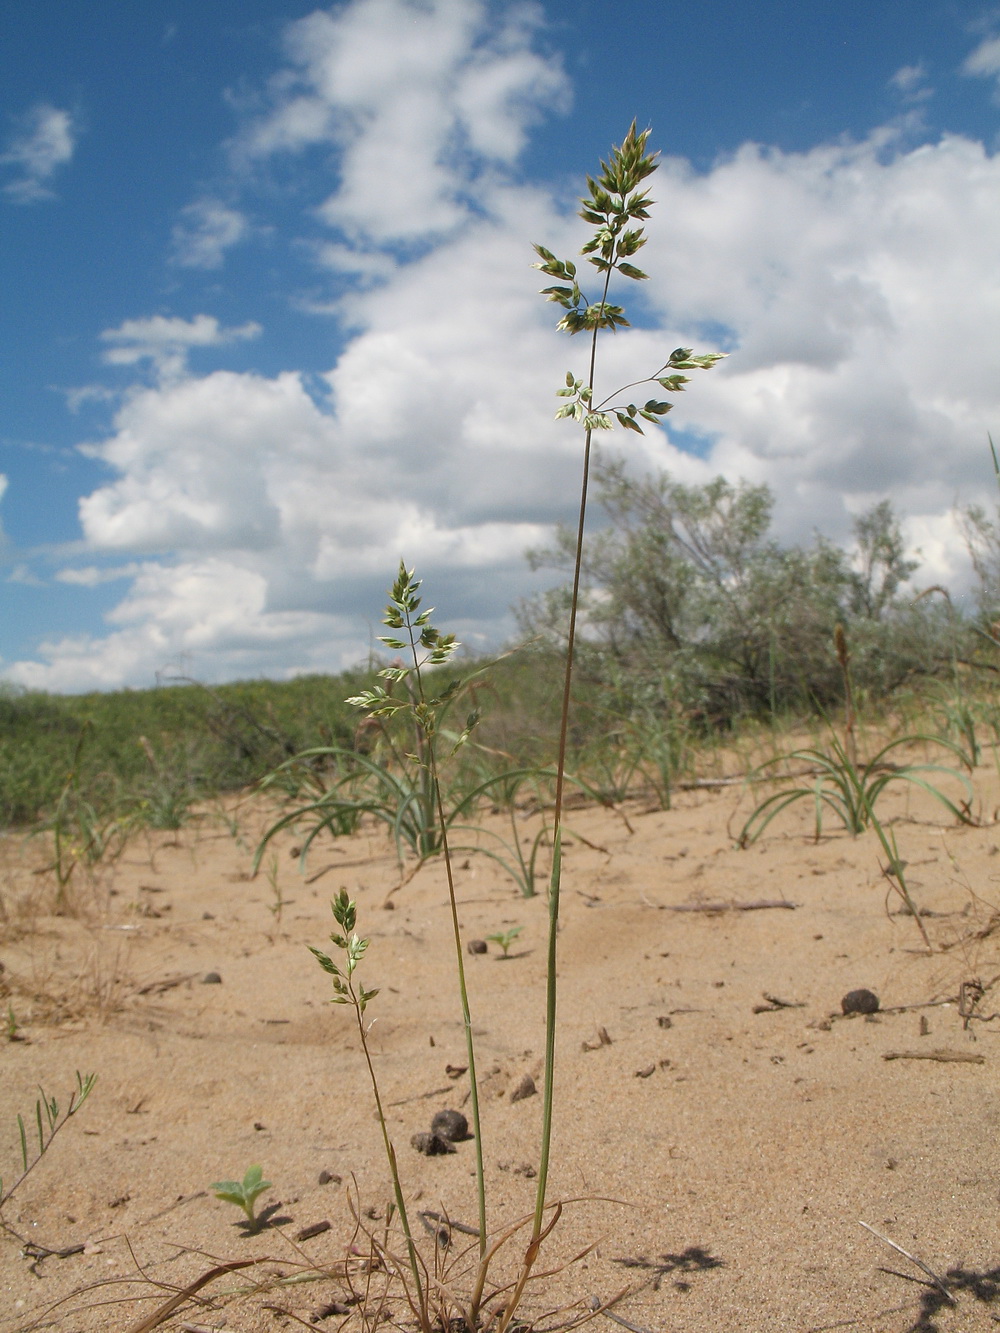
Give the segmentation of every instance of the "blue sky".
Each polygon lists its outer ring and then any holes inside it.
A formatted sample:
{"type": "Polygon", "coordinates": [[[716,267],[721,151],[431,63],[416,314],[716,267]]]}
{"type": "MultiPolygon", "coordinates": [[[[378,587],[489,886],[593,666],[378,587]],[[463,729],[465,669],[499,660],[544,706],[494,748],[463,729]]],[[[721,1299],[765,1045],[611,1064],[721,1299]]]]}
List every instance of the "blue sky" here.
{"type": "Polygon", "coordinates": [[[569,254],[584,239],[571,209],[583,176],[636,116],[663,154],[645,266],[651,272],[641,325],[607,347],[606,375],[626,378],[682,341],[732,352],[725,366],[693,384],[663,433],[627,443],[637,467],[666,467],[688,482],[722,473],[772,485],[779,533],[793,541],[818,530],[847,543],[852,515],[888,495],[924,563],[916,580],[962,582],[965,570],[954,504],[991,500],[985,433],[1000,428],[1000,267],[998,263],[1000,10],[955,0],[680,4],[585,0],[524,5],[455,0],[362,0],[321,8],[288,0],[37,1],[0,15],[3,104],[0,110],[0,473],[4,474],[0,674],[18,684],[61,691],[148,684],[177,667],[206,680],[340,668],[364,655],[397,559],[417,564],[444,619],[476,646],[510,635],[509,604],[537,586],[522,557],[572,508],[577,444],[572,429],[552,423],[553,392],[581,349],[555,333],[529,266],[532,240],[569,254]]]}

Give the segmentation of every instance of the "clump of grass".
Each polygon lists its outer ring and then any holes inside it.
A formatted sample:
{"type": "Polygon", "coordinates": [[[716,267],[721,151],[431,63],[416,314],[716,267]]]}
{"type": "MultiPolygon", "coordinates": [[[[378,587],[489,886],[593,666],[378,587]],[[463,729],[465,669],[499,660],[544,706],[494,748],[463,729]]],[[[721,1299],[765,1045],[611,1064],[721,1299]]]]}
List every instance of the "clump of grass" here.
{"type": "Polygon", "coordinates": [[[934,796],[958,821],[969,823],[973,792],[966,776],[949,766],[923,763],[898,765],[889,758],[895,751],[921,745],[938,745],[950,751],[963,763],[967,760],[961,746],[946,737],[926,734],[905,734],[883,745],[866,761],[859,758],[855,705],[848,644],[844,630],[838,624],[834,638],[835,653],[843,675],[846,705],[843,740],[832,732],[825,747],[806,747],[770,757],[753,772],[757,778],[792,760],[807,764],[815,775],[813,782],[777,791],[759,803],[750,814],[737,840],[744,849],[758,839],[776,816],[801,799],[811,799],[815,813],[815,840],[821,838],[824,812],[831,811],[853,837],[871,828],[876,834],[888,863],[880,868],[888,883],[898,892],[915,921],[928,952],[932,946],[905,879],[906,862],[900,856],[894,831],[885,828],[875,809],[879,798],[891,784],[903,782],[934,796]],[[945,774],[957,780],[966,790],[967,800],[959,806],[924,775],[945,774]]]}
{"type": "Polygon", "coordinates": [[[969,806],[974,795],[965,775],[948,766],[924,763],[897,765],[890,758],[894,751],[911,748],[918,743],[941,745],[954,751],[958,748],[945,738],[923,735],[909,735],[898,737],[881,747],[868,760],[852,759],[843,741],[832,733],[825,747],[805,747],[768,759],[754,770],[753,778],[767,776],[778,768],[790,762],[806,764],[816,776],[807,784],[779,790],[759,803],[745,822],[737,840],[744,848],[756,841],[775,818],[790,806],[803,799],[811,800],[815,812],[814,835],[817,842],[822,835],[824,813],[834,814],[847,832],[856,836],[877,824],[876,803],[891,784],[904,783],[917,787],[935,798],[960,822],[969,822],[969,806]],[[963,785],[969,799],[958,805],[924,776],[930,773],[948,775],[963,785]]]}

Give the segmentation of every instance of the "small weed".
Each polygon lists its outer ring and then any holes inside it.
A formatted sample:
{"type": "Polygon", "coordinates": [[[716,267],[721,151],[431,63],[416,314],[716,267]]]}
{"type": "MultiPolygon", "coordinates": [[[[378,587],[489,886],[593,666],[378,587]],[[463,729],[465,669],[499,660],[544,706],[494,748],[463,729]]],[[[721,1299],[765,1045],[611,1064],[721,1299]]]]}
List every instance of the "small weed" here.
{"type": "Polygon", "coordinates": [[[862,763],[858,757],[856,722],[848,646],[843,628],[838,624],[834,638],[836,652],[843,675],[847,705],[843,741],[833,733],[826,748],[810,747],[768,759],[755,770],[756,777],[788,759],[807,763],[816,775],[812,784],[776,792],[757,805],[744,825],[737,842],[745,848],[758,839],[776,816],[798,800],[811,797],[815,810],[815,840],[820,839],[824,812],[831,809],[853,837],[871,827],[877,835],[888,864],[880,868],[889,885],[899,894],[916,923],[928,952],[932,947],[925,927],[907,885],[905,875],[906,862],[900,857],[894,831],[887,833],[875,810],[878,799],[891,782],[904,782],[920,788],[942,803],[958,821],[968,823],[973,794],[966,776],[944,765],[921,764],[897,765],[887,757],[901,747],[928,744],[943,746],[965,763],[967,758],[959,745],[943,736],[903,735],[882,746],[869,761],[862,763]],[[968,799],[959,807],[922,775],[929,773],[947,774],[963,784],[968,799]]]}
{"type": "Polygon", "coordinates": [[[96,1082],[96,1074],[82,1075],[76,1072],[77,1086],[71,1095],[65,1110],[61,1110],[55,1097],[51,1097],[40,1088],[40,1097],[35,1101],[34,1126],[38,1142],[37,1153],[29,1143],[30,1133],[20,1112],[16,1117],[21,1153],[21,1172],[6,1190],[0,1178],[0,1226],[18,1239],[24,1241],[3,1219],[2,1212],[4,1206],[48,1151],[57,1135],[81,1108],[89,1096],[96,1082]]]}
{"type": "Polygon", "coordinates": [[[268,905],[268,909],[272,916],[276,927],[280,927],[284,907],[290,902],[284,897],[279,878],[279,863],[277,854],[273,852],[269,859],[266,874],[269,887],[271,891],[272,900],[268,905]]]}
{"type": "Polygon", "coordinates": [[[17,1021],[12,1004],[9,1004],[5,1022],[6,1032],[6,1038],[8,1042],[17,1042],[26,1040],[19,1032],[20,1026],[17,1021]]]}
{"type": "Polygon", "coordinates": [[[264,1180],[262,1166],[253,1164],[246,1171],[242,1181],[223,1181],[214,1183],[210,1187],[218,1199],[234,1204],[244,1212],[251,1232],[256,1232],[260,1229],[261,1219],[255,1214],[255,1202],[262,1193],[271,1188],[271,1182],[264,1180]]]}
{"type": "Polygon", "coordinates": [[[897,764],[888,757],[900,749],[930,744],[945,748],[967,767],[970,759],[961,745],[944,736],[920,734],[899,736],[881,747],[868,762],[859,761],[856,715],[850,653],[844,628],[838,623],[834,635],[834,647],[842,675],[846,705],[843,741],[833,733],[826,748],[810,747],[795,750],[786,756],[778,754],[759,765],[752,776],[758,777],[789,759],[807,764],[816,778],[811,784],[774,793],[756,806],[739,834],[739,846],[746,847],[761,835],[775,816],[800,799],[811,798],[815,808],[815,839],[820,840],[824,811],[831,810],[853,837],[870,827],[874,827],[892,866],[900,864],[894,841],[891,847],[874,812],[877,800],[891,783],[904,782],[922,789],[943,804],[958,821],[967,823],[974,794],[966,776],[942,764],[897,764]],[[929,773],[947,774],[963,784],[967,799],[960,807],[922,775],[929,773]]]}
{"type": "Polygon", "coordinates": [[[524,927],[516,926],[502,932],[497,932],[486,936],[486,940],[494,942],[502,949],[503,958],[508,958],[510,949],[515,940],[521,935],[524,927]]]}
{"type": "Polygon", "coordinates": [[[93,801],[84,794],[81,785],[81,760],[85,744],[92,730],[89,724],[81,729],[75,749],[72,766],[66,776],[53,815],[40,827],[39,832],[51,831],[54,857],[51,869],[55,873],[57,886],[54,909],[57,916],[69,911],[69,886],[76,870],[82,864],[91,870],[106,859],[115,859],[123,851],[127,835],[127,825],[120,819],[102,815],[93,801]]]}

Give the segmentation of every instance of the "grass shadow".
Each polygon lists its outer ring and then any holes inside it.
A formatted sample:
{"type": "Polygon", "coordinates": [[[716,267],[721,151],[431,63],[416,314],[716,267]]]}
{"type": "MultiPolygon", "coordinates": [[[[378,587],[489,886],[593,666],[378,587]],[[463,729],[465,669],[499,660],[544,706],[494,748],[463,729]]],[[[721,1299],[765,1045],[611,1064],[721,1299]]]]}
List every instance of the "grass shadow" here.
{"type": "MultiPolygon", "coordinates": [[[[950,1268],[944,1276],[947,1285],[955,1298],[964,1293],[970,1293],[981,1305],[992,1306],[1000,1302],[1000,1265],[985,1271],[979,1271],[958,1267],[950,1268]]],[[[941,1333],[941,1327],[936,1321],[936,1317],[952,1304],[938,1288],[930,1287],[922,1294],[920,1314],[916,1321],[907,1329],[907,1333],[941,1333]]]]}

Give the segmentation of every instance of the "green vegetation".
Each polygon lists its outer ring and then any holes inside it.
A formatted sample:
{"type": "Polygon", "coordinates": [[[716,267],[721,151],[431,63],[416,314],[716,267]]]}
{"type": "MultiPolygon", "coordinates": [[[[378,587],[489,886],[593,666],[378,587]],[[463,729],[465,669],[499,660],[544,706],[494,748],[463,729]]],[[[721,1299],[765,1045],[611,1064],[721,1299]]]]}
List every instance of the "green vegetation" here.
{"type": "Polygon", "coordinates": [[[209,1187],[215,1192],[215,1197],[239,1207],[244,1213],[251,1232],[260,1230],[261,1220],[256,1214],[255,1204],[258,1197],[271,1187],[271,1182],[264,1180],[262,1166],[253,1164],[246,1171],[242,1181],[223,1181],[214,1183],[209,1187]]]}
{"type": "MultiPolygon", "coordinates": [[[[14,1193],[46,1154],[58,1134],[81,1108],[89,1096],[96,1082],[96,1074],[82,1075],[76,1072],[77,1085],[64,1109],[60,1109],[57,1099],[47,1094],[40,1088],[40,1096],[35,1102],[33,1132],[25,1123],[23,1116],[19,1112],[16,1118],[21,1156],[21,1171],[5,1191],[3,1182],[0,1178],[0,1226],[17,1236],[2,1218],[2,1210],[14,1193]],[[32,1145],[37,1136],[37,1151],[32,1145]]],[[[13,1011],[9,1010],[9,1020],[13,1024],[13,1011]]]]}
{"type": "MultiPolygon", "coordinates": [[[[289,681],[237,682],[208,689],[194,683],[178,683],[150,689],[62,696],[0,688],[0,827],[28,826],[61,813],[62,820],[138,816],[138,822],[156,828],[179,828],[194,802],[247,787],[284,762],[314,747],[362,754],[366,742],[355,711],[344,700],[375,680],[375,666],[334,675],[299,677],[289,681]]],[[[557,718],[558,666],[552,653],[529,651],[498,663],[488,683],[477,685],[490,716],[482,734],[490,745],[507,752],[520,748],[519,759],[528,764],[547,757],[557,718]],[[524,727],[524,708],[530,712],[530,726],[524,727]]]]}
{"type": "Polygon", "coordinates": [[[501,948],[503,958],[509,958],[511,946],[524,930],[522,926],[514,926],[505,931],[492,933],[486,936],[487,940],[496,943],[501,948]]]}
{"type": "Polygon", "coordinates": [[[589,334],[588,370],[584,378],[567,371],[566,386],[557,395],[571,399],[555,415],[575,420],[583,429],[582,472],[576,539],[569,543],[571,583],[566,597],[564,669],[552,818],[552,856],[548,898],[549,914],[545,1019],[546,1031],[542,1121],[537,1190],[531,1233],[513,1292],[497,1330],[505,1333],[520,1302],[545,1239],[558,1220],[561,1205],[555,1205],[552,1220],[545,1224],[553,1115],[557,1022],[557,956],[561,889],[563,818],[573,704],[578,622],[583,604],[584,551],[594,433],[612,429],[614,419],[628,432],[643,434],[642,420],[657,423],[671,408],[670,402],[653,397],[640,409],[623,395],[642,384],[654,384],[669,395],[683,391],[688,379],[682,372],[689,369],[709,370],[723,354],[695,355],[690,348],[676,348],[657,371],[602,398],[595,393],[599,333],[629,326],[623,307],[608,302],[611,279],[615,275],[638,282],[648,276],[630,261],[647,242],[643,227],[631,224],[647,220],[652,201],[642,185],[657,170],[656,155],[646,151],[649,130],[637,134],[634,120],[622,145],[614,148],[596,180],[587,176],[588,193],[581,201],[580,217],[594,230],[580,252],[600,276],[600,298],[591,303],[581,289],[575,261],[561,260],[543,246],[534,246],[541,260],[534,266],[558,282],[541,293],[565,310],[556,327],[572,335],[581,332],[589,334]]]}
{"type": "MultiPolygon", "coordinates": [[[[380,826],[397,851],[401,886],[432,857],[444,863],[467,1059],[478,1198],[477,1256],[467,1292],[440,1280],[416,1246],[368,1038],[367,1008],[380,992],[356,981],[368,949],[346,888],[333,900],[332,953],[310,950],[333,983],[333,1003],[353,1008],[395,1195],[380,1238],[366,1232],[378,1262],[398,1274],[420,1331],[481,1327],[486,1301],[503,1294],[495,1333],[508,1333],[561,1206],[547,1201],[557,1037],[557,951],[567,791],[614,808],[638,794],[667,810],[680,783],[704,773],[725,745],[728,773],[746,735],[771,741],[770,758],[740,763],[744,777],[769,783],[736,839],[746,848],[793,804],[811,801],[817,840],[829,815],[852,837],[873,830],[886,861],[881,871],[932,948],[908,885],[894,830],[879,817],[884,791],[900,782],[931,796],[957,821],[972,820],[973,775],[988,745],[1000,770],[1000,706],[992,692],[1000,667],[1000,521],[972,508],[963,517],[978,584],[973,612],[960,612],[942,588],[906,592],[916,564],[906,558],[898,522],[886,501],[856,519],[852,557],[818,535],[806,545],[782,545],[771,534],[772,497],[765,487],[716,480],[692,487],[597,455],[593,435],[618,425],[631,434],[661,420],[693,370],[709,370],[721,356],[677,347],[648,380],[659,396],[627,402],[633,383],[601,399],[595,389],[598,335],[627,325],[624,307],[608,303],[611,278],[644,279],[634,263],[650,201],[641,184],[657,167],[635,125],[589,186],[581,215],[594,231],[581,252],[601,276],[598,300],[585,297],[575,265],[536,245],[563,332],[590,334],[587,374],[566,373],[558,417],[574,421],[584,433],[579,523],[529,559],[569,578],[520,607],[529,645],[490,662],[459,656],[455,637],[434,627],[413,571],[401,563],[386,607],[383,643],[396,660],[333,676],[206,687],[187,680],[149,690],[61,698],[9,690],[0,695],[0,818],[50,837],[57,912],[64,909],[74,873],[115,859],[137,829],[178,829],[198,815],[197,804],[249,786],[268,801],[270,821],[255,855],[255,870],[265,863],[275,930],[286,905],[273,838],[294,829],[302,865],[316,840],[380,826]],[[472,1015],[454,877],[456,853],[490,856],[529,898],[547,878],[544,1092],[534,1211],[520,1224],[489,1230],[472,1015]],[[527,1240],[514,1280],[489,1290],[489,1269],[500,1248],[524,1229],[527,1240]],[[607,520],[590,539],[584,534],[592,479],[607,520]],[[406,1239],[407,1263],[397,1264],[387,1239],[395,1215],[406,1239]],[[825,740],[784,742],[789,731],[820,720],[825,740]]],[[[38,1151],[29,1163],[29,1134],[18,1116],[23,1172],[0,1200],[0,1209],[90,1093],[94,1076],[82,1076],[65,1112],[43,1093],[35,1108],[38,1151]]],[[[253,1233],[264,1223],[255,1202],[270,1185],[257,1164],[241,1180],[214,1183],[215,1196],[240,1208],[253,1233]]],[[[488,935],[507,959],[521,925],[488,935]]],[[[19,1038],[12,1006],[6,1020],[8,1042],[19,1038]]]]}
{"type": "MultiPolygon", "coordinates": [[[[642,434],[640,420],[659,421],[671,405],[658,399],[618,404],[619,392],[595,403],[595,367],[599,331],[628,325],[623,308],[607,301],[612,274],[640,281],[646,275],[629,261],[645,243],[642,228],[629,225],[648,216],[649,197],[639,186],[656,168],[655,156],[645,153],[647,133],[637,134],[634,123],[621,147],[614,148],[597,181],[590,178],[581,216],[595,229],[582,252],[602,276],[600,300],[590,303],[578,284],[576,266],[538,245],[539,270],[572,285],[546,288],[544,294],[564,308],[560,329],[590,333],[589,371],[584,379],[567,372],[558,418],[573,417],[584,429],[583,481],[563,675],[555,772],[506,768],[465,789],[453,775],[445,787],[444,767],[469,745],[482,715],[471,694],[483,668],[464,678],[447,674],[459,644],[431,624],[431,609],[421,610],[420,583],[402,561],[382,622],[391,630],[380,641],[400,658],[377,671],[377,682],[346,700],[364,712],[377,748],[371,755],[351,753],[343,746],[316,748],[279,766],[264,785],[284,787],[290,807],[265,835],[257,854],[257,865],[274,834],[293,825],[308,828],[304,851],[320,831],[345,832],[365,815],[384,822],[393,833],[400,856],[405,841],[419,865],[436,854],[444,859],[456,962],[456,978],[465,1035],[477,1180],[479,1261],[468,1298],[451,1297],[444,1284],[432,1284],[411,1234],[395,1149],[390,1137],[363,1019],[366,1007],[379,991],[355,986],[353,977],[369,945],[355,932],[356,908],[344,888],[331,906],[338,928],[330,938],[342,961],[313,948],[312,953],[333,981],[334,1003],[352,1005],[368,1070],[408,1258],[410,1278],[403,1281],[410,1307],[423,1333],[435,1327],[478,1329],[492,1258],[519,1228],[516,1224],[490,1246],[473,1027],[454,877],[452,836],[459,816],[473,815],[492,791],[511,810],[521,781],[553,777],[547,962],[545,1073],[537,1193],[529,1240],[497,1325],[497,1333],[506,1333],[519,1307],[543,1243],[560,1217],[561,1205],[547,1205],[556,1047],[557,945],[561,875],[564,793],[568,782],[588,786],[567,773],[575,634],[592,433],[618,424],[642,434]],[[452,709],[466,699],[472,705],[459,729],[446,726],[452,709]],[[336,768],[332,782],[316,776],[316,766],[336,768]],[[443,1299],[439,1309],[433,1286],[440,1285],[443,1299]]],[[[720,356],[676,349],[649,381],[668,393],[680,392],[687,381],[683,369],[709,369],[720,356]]],[[[524,893],[534,893],[535,861],[542,839],[537,836],[526,859],[512,818],[517,877],[524,893]]],[[[623,785],[615,763],[610,768],[614,800],[624,794],[640,760],[627,761],[623,785]]],[[[507,957],[521,926],[491,936],[507,957]]],[[[481,744],[476,751],[479,768],[488,753],[502,760],[511,757],[481,744]]]]}

